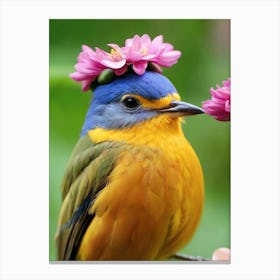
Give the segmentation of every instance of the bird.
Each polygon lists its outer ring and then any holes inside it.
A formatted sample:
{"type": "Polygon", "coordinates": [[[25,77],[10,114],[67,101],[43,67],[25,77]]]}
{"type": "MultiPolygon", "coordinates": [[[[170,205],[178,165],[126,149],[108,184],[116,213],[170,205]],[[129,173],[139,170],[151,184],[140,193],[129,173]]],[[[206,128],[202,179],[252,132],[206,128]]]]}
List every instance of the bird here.
{"type": "Polygon", "coordinates": [[[184,134],[182,127],[183,117],[205,113],[200,107],[182,101],[174,85],[165,75],[152,71],[147,71],[142,75],[128,72],[107,83],[96,86],[81,132],[80,137],[70,157],[62,182],[62,204],[59,216],[55,240],[59,260],[97,261],[161,260],[168,259],[189,242],[197,229],[202,214],[204,199],[204,186],[203,171],[197,155],[184,134]]]}

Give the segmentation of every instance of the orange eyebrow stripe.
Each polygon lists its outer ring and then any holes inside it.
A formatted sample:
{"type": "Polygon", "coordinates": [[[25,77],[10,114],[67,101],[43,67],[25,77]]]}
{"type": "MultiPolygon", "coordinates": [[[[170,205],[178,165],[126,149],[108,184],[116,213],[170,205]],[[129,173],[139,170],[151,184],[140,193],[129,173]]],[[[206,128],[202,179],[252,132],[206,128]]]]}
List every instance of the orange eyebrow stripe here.
{"type": "Polygon", "coordinates": [[[142,97],[136,94],[130,94],[124,95],[122,99],[129,96],[133,97],[139,100],[143,108],[149,108],[158,109],[167,107],[171,102],[171,101],[176,100],[178,101],[181,100],[181,99],[178,93],[174,93],[167,95],[167,96],[160,99],[149,100],[142,97]]]}

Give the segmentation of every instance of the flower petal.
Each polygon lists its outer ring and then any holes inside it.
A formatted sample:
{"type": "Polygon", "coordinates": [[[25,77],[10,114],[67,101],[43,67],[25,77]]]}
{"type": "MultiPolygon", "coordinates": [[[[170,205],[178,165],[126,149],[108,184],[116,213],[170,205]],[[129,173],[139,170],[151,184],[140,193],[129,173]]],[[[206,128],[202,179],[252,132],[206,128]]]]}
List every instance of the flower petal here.
{"type": "Polygon", "coordinates": [[[133,38],[133,42],[132,40],[133,43],[131,47],[134,49],[139,50],[141,49],[141,37],[140,39],[139,35],[135,35],[133,38]]]}
{"type": "Polygon", "coordinates": [[[161,35],[156,36],[152,41],[152,44],[155,46],[160,46],[163,42],[163,36],[161,35]]]}
{"type": "Polygon", "coordinates": [[[137,61],[139,62],[135,62],[133,65],[133,69],[135,72],[136,73],[139,75],[145,74],[144,73],[146,69],[148,64],[147,61],[137,61]]]}
{"type": "Polygon", "coordinates": [[[119,69],[115,69],[114,71],[117,76],[120,76],[124,74],[127,70],[127,65],[125,65],[125,66],[119,69]]]}
{"type": "Polygon", "coordinates": [[[74,80],[79,82],[89,78],[89,76],[85,74],[79,72],[75,72],[68,75],[74,80]]]}
{"type": "Polygon", "coordinates": [[[148,48],[151,43],[151,39],[150,39],[149,35],[145,34],[141,37],[141,47],[144,48],[148,48]]]}
{"type": "Polygon", "coordinates": [[[92,80],[86,80],[82,81],[82,91],[84,91],[84,92],[89,90],[90,88],[91,83],[95,80],[95,78],[92,80]]]}
{"type": "Polygon", "coordinates": [[[103,65],[109,68],[114,69],[119,69],[123,67],[126,64],[126,60],[114,61],[109,59],[105,59],[101,61],[102,65],[103,65]]]}

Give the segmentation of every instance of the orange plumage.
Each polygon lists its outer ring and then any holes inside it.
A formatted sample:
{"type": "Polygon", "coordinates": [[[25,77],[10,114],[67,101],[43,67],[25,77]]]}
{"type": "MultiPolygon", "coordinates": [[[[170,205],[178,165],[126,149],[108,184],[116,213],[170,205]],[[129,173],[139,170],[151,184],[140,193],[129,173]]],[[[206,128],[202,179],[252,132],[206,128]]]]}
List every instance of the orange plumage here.
{"type": "Polygon", "coordinates": [[[101,259],[105,260],[120,259],[137,259],[146,260],[166,258],[174,253],[190,240],[196,228],[201,214],[203,203],[203,178],[201,169],[198,159],[189,143],[185,138],[182,132],[179,120],[164,116],[121,131],[107,131],[100,128],[89,132],[91,140],[96,143],[103,141],[124,141],[131,144],[132,149],[124,150],[117,159],[116,168],[112,171],[107,188],[101,192],[90,210],[96,213],[96,217],[85,234],[78,255],[80,259],[101,259]],[[92,247],[102,249],[92,251],[92,247]]]}

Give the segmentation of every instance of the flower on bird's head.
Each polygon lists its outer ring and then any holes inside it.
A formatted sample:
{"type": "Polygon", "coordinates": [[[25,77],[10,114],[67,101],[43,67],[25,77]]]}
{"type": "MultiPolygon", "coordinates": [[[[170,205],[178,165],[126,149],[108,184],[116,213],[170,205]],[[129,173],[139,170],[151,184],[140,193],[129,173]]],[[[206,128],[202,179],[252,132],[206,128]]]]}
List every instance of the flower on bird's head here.
{"type": "Polygon", "coordinates": [[[70,74],[70,77],[74,80],[82,83],[82,91],[86,91],[90,89],[91,84],[96,81],[99,75],[105,70],[110,69],[116,76],[120,76],[127,72],[129,66],[137,75],[143,75],[148,67],[154,71],[161,72],[161,67],[169,67],[175,64],[181,55],[181,51],[174,50],[173,45],[163,42],[163,36],[159,35],[152,40],[146,33],[142,36],[136,35],[132,38],[126,39],[124,47],[120,47],[116,44],[108,44],[112,51],[108,53],[101,49],[95,47],[95,51],[89,47],[85,45],[82,46],[82,51],[79,55],[75,67],[76,72],[70,74]]]}
{"type": "Polygon", "coordinates": [[[136,35],[131,39],[127,39],[125,43],[123,50],[126,55],[128,64],[133,64],[133,69],[137,74],[142,75],[145,71],[148,65],[148,62],[151,62],[156,65],[165,67],[169,67],[176,63],[178,59],[181,55],[181,52],[173,50],[173,46],[171,44],[163,43],[163,36],[159,35],[152,40],[150,38],[146,33],[141,37],[138,35],[136,35]]]}
{"type": "Polygon", "coordinates": [[[206,114],[210,115],[215,117],[216,120],[221,121],[230,121],[230,86],[231,82],[229,77],[227,80],[223,81],[223,85],[221,88],[218,84],[214,90],[211,86],[210,92],[212,96],[212,98],[203,102],[202,101],[202,106],[206,114]]]}
{"type": "Polygon", "coordinates": [[[82,90],[86,91],[90,88],[90,84],[97,78],[102,71],[108,68],[112,69],[112,70],[116,71],[116,75],[124,66],[126,61],[123,55],[119,49],[112,49],[110,54],[102,50],[103,49],[96,48],[96,52],[89,47],[83,44],[82,51],[77,58],[78,62],[75,66],[76,72],[70,74],[70,77],[74,80],[82,83],[82,90]]]}

